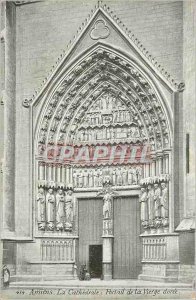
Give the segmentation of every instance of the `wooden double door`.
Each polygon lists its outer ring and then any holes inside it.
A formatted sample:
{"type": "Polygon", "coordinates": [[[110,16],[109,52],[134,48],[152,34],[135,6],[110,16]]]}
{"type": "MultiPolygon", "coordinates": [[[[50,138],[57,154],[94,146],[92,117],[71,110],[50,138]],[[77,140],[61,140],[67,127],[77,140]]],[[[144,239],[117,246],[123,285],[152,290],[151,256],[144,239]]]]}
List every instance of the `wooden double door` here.
{"type": "MultiPolygon", "coordinates": [[[[140,231],[139,208],[138,197],[119,197],[114,200],[114,229],[113,252],[113,279],[120,279],[137,278],[140,272],[141,266],[141,252],[139,236],[140,231]]],[[[102,236],[103,200],[93,198],[91,199],[83,199],[79,200],[79,237],[78,260],[78,265],[86,264],[88,270],[93,278],[101,278],[102,272],[102,236]]]]}

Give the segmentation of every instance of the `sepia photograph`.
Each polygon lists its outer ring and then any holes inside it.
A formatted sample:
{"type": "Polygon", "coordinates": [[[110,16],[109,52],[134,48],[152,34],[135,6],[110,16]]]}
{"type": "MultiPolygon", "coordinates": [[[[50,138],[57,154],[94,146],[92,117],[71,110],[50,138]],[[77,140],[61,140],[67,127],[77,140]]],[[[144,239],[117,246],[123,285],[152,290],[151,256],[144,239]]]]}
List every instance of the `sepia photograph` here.
{"type": "Polygon", "coordinates": [[[0,265],[1,271],[0,300],[23,299],[74,299],[179,299],[196,300],[195,234],[196,206],[196,0],[44,0],[10,1],[0,0],[0,217],[0,265]]]}

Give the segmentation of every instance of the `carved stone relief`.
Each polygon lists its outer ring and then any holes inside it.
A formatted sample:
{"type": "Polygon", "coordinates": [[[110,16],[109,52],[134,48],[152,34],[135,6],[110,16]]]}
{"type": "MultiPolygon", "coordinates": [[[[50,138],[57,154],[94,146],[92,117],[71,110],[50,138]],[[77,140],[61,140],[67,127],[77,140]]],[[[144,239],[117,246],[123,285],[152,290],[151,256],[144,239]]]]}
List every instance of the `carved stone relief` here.
{"type": "Polygon", "coordinates": [[[141,204],[141,224],[147,233],[149,229],[153,233],[158,230],[158,233],[162,231],[167,232],[169,223],[169,199],[168,186],[169,176],[163,174],[163,176],[159,177],[150,178],[141,180],[141,194],[139,200],[141,204]]]}
{"type": "Polygon", "coordinates": [[[102,19],[100,19],[96,21],[90,33],[90,37],[93,39],[97,40],[98,39],[104,39],[108,37],[110,33],[110,29],[109,28],[106,24],[106,22],[102,19]]]}
{"type": "MultiPolygon", "coordinates": [[[[137,118],[143,127],[143,135],[153,136],[154,140],[154,148],[160,149],[169,145],[170,139],[167,127],[166,118],[164,113],[153,89],[149,83],[137,69],[122,58],[105,50],[100,49],[93,53],[82,61],[75,69],[62,83],[58,88],[52,99],[45,115],[49,120],[55,112],[55,119],[60,121],[59,125],[54,119],[50,126],[50,130],[59,132],[55,138],[54,144],[59,140],[59,136],[60,132],[67,132],[68,125],[74,116],[75,110],[74,108],[78,108],[78,114],[75,118],[75,122],[85,115],[88,107],[84,105],[90,100],[89,104],[97,98],[99,94],[106,90],[108,91],[111,89],[116,90],[117,101],[122,100],[129,108],[129,112],[134,110],[137,115],[131,117],[137,118]],[[158,129],[161,135],[156,136],[155,133],[158,129]],[[89,78],[88,84],[84,89],[84,84],[89,78]],[[82,99],[86,99],[80,108],[80,104],[82,99]],[[97,87],[102,81],[102,86],[98,90],[97,87]],[[105,80],[109,80],[111,84],[106,83],[105,80]],[[72,106],[67,104],[72,102],[72,106]]],[[[107,106],[108,112],[105,116],[101,116],[95,113],[90,120],[92,123],[87,122],[89,126],[99,126],[101,124],[109,125],[114,119],[119,123],[128,122],[130,116],[122,109],[118,109],[112,120],[110,115],[112,104],[105,99],[105,103],[102,103],[103,111],[107,106]]],[[[104,136],[112,137],[113,133],[110,128],[108,131],[103,132],[104,136]]],[[[44,133],[40,132],[39,143],[45,143],[47,139],[42,137],[44,133]]],[[[45,131],[48,125],[44,118],[44,122],[41,127],[45,131]]],[[[105,95],[104,98],[111,97],[111,95],[105,95]]],[[[118,134],[116,129],[114,134],[118,134]]],[[[51,143],[54,141],[50,137],[51,143]]],[[[88,132],[90,137],[92,134],[88,132]]],[[[121,106],[123,106],[121,101],[121,106]]]]}
{"type": "Polygon", "coordinates": [[[107,171],[108,175],[111,177],[112,185],[117,186],[125,186],[138,185],[143,175],[143,171],[142,166],[138,165],[138,166],[129,165],[131,166],[115,166],[105,167],[83,168],[74,168],[73,171],[73,184],[75,188],[94,188],[101,187],[103,184],[103,180],[105,172],[107,171]]]}
{"type": "Polygon", "coordinates": [[[55,188],[56,183],[51,183],[43,181],[38,189],[37,198],[37,220],[38,230],[45,231],[72,231],[73,227],[74,217],[75,212],[74,211],[74,205],[75,201],[72,188],[67,188],[66,192],[63,187],[59,187],[55,188]]]}

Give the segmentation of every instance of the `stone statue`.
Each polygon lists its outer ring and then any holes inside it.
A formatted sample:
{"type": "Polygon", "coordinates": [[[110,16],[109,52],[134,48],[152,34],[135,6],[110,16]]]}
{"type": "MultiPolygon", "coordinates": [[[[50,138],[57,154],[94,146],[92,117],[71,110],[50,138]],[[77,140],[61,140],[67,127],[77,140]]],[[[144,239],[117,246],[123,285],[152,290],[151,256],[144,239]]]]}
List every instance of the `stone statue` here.
{"type": "Polygon", "coordinates": [[[46,196],[46,204],[47,220],[47,225],[49,230],[54,230],[55,213],[55,197],[53,193],[53,189],[51,188],[49,188],[46,196]]]}
{"type": "Polygon", "coordinates": [[[128,185],[132,185],[133,182],[132,177],[132,172],[131,167],[128,171],[128,185]]]}
{"type": "Polygon", "coordinates": [[[161,207],[161,216],[163,220],[163,225],[166,226],[168,225],[169,209],[169,200],[168,189],[166,185],[167,184],[163,182],[162,184],[161,182],[161,188],[162,192],[160,201],[161,207]]]}
{"type": "Polygon", "coordinates": [[[154,224],[154,190],[152,189],[152,185],[148,185],[148,216],[149,224],[152,228],[154,224]]]}
{"type": "Polygon", "coordinates": [[[117,185],[120,186],[122,185],[122,177],[121,168],[119,168],[116,170],[117,180],[117,185]]]}
{"type": "Polygon", "coordinates": [[[64,211],[65,199],[64,194],[62,189],[60,189],[57,191],[56,198],[56,226],[57,230],[63,230],[63,226],[65,217],[65,209],[64,211]]]}
{"type": "Polygon", "coordinates": [[[38,228],[41,230],[45,230],[45,223],[46,219],[45,212],[45,199],[44,190],[43,188],[39,188],[37,196],[37,216],[38,228]]]}
{"type": "Polygon", "coordinates": [[[83,186],[83,174],[82,170],[80,170],[78,178],[78,184],[81,189],[83,186]]]}
{"type": "Polygon", "coordinates": [[[88,181],[88,174],[87,170],[84,170],[83,174],[84,178],[84,187],[88,187],[89,182],[88,181]]]}
{"type": "Polygon", "coordinates": [[[155,220],[155,224],[158,228],[161,224],[161,220],[160,219],[161,215],[160,198],[161,194],[161,190],[158,184],[156,184],[158,183],[154,184],[154,214],[155,220]]]}
{"type": "Polygon", "coordinates": [[[113,185],[116,185],[116,170],[117,169],[113,168],[112,173],[113,185]]]}
{"type": "Polygon", "coordinates": [[[74,170],[73,175],[73,183],[74,187],[76,187],[77,189],[78,183],[78,179],[77,181],[78,177],[77,179],[78,175],[76,170],[74,170]]]}
{"type": "Polygon", "coordinates": [[[148,227],[148,206],[147,208],[148,195],[146,189],[147,188],[142,187],[141,190],[141,194],[139,200],[139,201],[141,205],[141,222],[143,227],[146,228],[148,227]]]}
{"type": "MultiPolygon", "coordinates": [[[[113,196],[118,195],[118,193],[113,190],[111,186],[112,180],[111,175],[110,177],[109,173],[105,175],[103,179],[103,189],[97,193],[97,196],[103,196],[103,220],[105,220],[105,222],[108,222],[108,220],[112,220],[112,216],[113,196]]],[[[111,228],[111,235],[113,230],[111,228]]]]}
{"type": "Polygon", "coordinates": [[[73,225],[73,204],[74,200],[72,188],[71,190],[70,188],[67,192],[65,199],[65,220],[66,218],[65,223],[65,230],[70,230],[71,232],[73,225]]]}
{"type": "Polygon", "coordinates": [[[105,219],[109,219],[111,218],[112,210],[112,198],[113,200],[111,193],[106,193],[103,198],[104,202],[103,207],[103,218],[105,219]]]}
{"type": "Polygon", "coordinates": [[[132,173],[132,182],[133,184],[137,184],[137,177],[136,170],[133,166],[131,169],[132,173]]]}
{"type": "Polygon", "coordinates": [[[123,185],[127,185],[127,169],[124,167],[122,170],[122,181],[123,185]]]}
{"type": "Polygon", "coordinates": [[[94,172],[94,187],[98,187],[98,172],[97,171],[99,170],[95,169],[94,172]]]}
{"type": "Polygon", "coordinates": [[[93,187],[94,186],[93,177],[93,173],[92,168],[89,173],[89,187],[93,187]]]}

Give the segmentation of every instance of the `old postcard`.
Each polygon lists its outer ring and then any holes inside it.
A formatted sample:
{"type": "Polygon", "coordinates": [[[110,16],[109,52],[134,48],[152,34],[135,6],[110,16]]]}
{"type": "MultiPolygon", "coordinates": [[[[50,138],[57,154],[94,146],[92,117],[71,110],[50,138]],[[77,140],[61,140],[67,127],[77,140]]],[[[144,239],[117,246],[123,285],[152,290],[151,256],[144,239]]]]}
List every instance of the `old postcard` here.
{"type": "Polygon", "coordinates": [[[1,164],[0,185],[1,215],[0,219],[1,235],[0,249],[1,283],[0,299],[192,299],[196,299],[195,238],[196,169],[195,161],[196,153],[196,2],[192,0],[179,1],[165,0],[144,1],[128,0],[108,0],[104,2],[95,0],[32,0],[26,1],[1,1],[0,30],[1,34],[0,63],[0,107],[1,141],[0,152],[1,164]]]}

